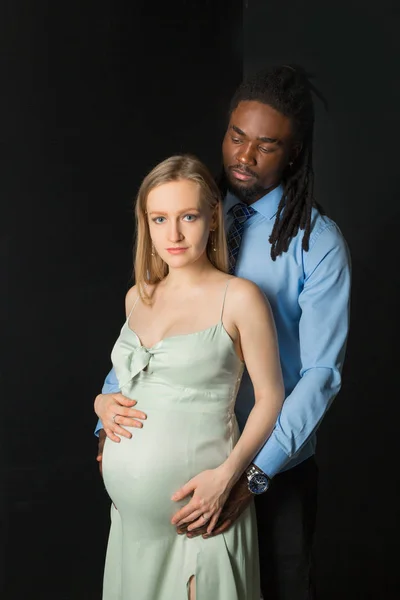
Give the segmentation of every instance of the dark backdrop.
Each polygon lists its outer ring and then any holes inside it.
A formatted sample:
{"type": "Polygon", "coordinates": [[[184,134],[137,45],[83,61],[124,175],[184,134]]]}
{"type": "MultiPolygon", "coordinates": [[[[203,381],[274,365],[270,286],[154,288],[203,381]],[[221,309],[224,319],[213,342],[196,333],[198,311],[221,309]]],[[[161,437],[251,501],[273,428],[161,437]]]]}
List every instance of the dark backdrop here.
{"type": "Polygon", "coordinates": [[[317,99],[315,152],[316,196],[327,212],[339,225],[349,244],[353,262],[353,287],[351,329],[345,366],[343,387],[321,427],[317,454],[321,476],[320,506],[317,533],[318,582],[321,600],[388,600],[400,597],[398,540],[400,535],[399,512],[398,424],[400,414],[395,374],[398,370],[396,342],[398,337],[399,275],[398,230],[400,219],[398,173],[400,125],[400,48],[398,3],[388,0],[366,4],[353,0],[286,2],[266,2],[262,0],[248,0],[244,15],[244,70],[247,74],[267,64],[290,62],[301,64],[316,75],[314,82],[326,96],[329,103],[328,114],[317,99]]]}
{"type": "Polygon", "coordinates": [[[180,150],[196,153],[216,171],[220,161],[220,144],[229,97],[242,77],[242,5],[240,0],[218,0],[155,2],[65,1],[2,3],[1,34],[3,45],[1,56],[2,172],[1,176],[2,230],[1,245],[7,290],[2,296],[2,355],[1,359],[2,425],[2,551],[6,545],[6,583],[1,599],[99,600],[108,528],[108,502],[97,472],[93,401],[110,366],[109,354],[124,317],[124,297],[130,283],[132,263],[133,199],[143,176],[158,161],[180,150]]]}
{"type": "Polygon", "coordinates": [[[109,366],[109,352],[120,327],[125,292],[130,283],[132,235],[132,201],[143,174],[159,160],[176,151],[194,151],[215,170],[219,167],[220,143],[228,99],[242,75],[242,57],[246,73],[272,62],[299,62],[317,73],[316,82],[331,102],[328,114],[317,104],[316,166],[318,199],[339,224],[351,247],[354,270],[352,325],[342,391],[321,428],[318,457],[321,468],[321,494],[317,541],[320,600],[395,599],[399,502],[394,490],[399,479],[396,457],[398,407],[394,384],[397,309],[396,227],[399,221],[397,181],[397,140],[399,136],[398,16],[389,0],[370,8],[353,0],[319,3],[315,0],[285,3],[245,0],[243,53],[241,5],[239,0],[161,2],[157,12],[151,2],[20,2],[3,1],[0,21],[2,82],[1,105],[1,256],[5,292],[0,295],[2,324],[0,374],[1,405],[0,550],[6,554],[7,576],[1,596],[8,600],[27,598],[70,600],[99,599],[108,523],[108,502],[96,472],[92,401],[109,366]]]}

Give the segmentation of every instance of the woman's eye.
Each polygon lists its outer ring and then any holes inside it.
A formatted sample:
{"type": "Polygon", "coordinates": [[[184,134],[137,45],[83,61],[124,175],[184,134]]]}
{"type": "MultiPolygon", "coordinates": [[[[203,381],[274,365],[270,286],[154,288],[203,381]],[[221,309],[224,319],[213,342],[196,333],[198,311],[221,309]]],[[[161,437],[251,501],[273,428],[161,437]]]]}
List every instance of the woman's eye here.
{"type": "Polygon", "coordinates": [[[194,215],[185,215],[184,218],[187,222],[191,222],[195,221],[197,217],[194,215]]]}
{"type": "Polygon", "coordinates": [[[157,217],[153,219],[153,223],[154,222],[158,224],[164,222],[165,218],[166,217],[157,217]]]}

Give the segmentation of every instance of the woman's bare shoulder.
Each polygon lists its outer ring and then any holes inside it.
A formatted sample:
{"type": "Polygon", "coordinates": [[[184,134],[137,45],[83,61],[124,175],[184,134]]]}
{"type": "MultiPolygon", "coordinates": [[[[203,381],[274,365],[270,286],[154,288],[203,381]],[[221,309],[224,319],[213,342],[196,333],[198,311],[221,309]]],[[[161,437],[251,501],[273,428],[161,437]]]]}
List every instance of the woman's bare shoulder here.
{"type": "Polygon", "coordinates": [[[127,316],[130,312],[132,307],[136,300],[138,296],[138,289],[136,285],[133,285],[128,291],[125,298],[125,303],[126,314],[127,316]]]}
{"type": "Polygon", "coordinates": [[[257,284],[250,280],[240,277],[233,277],[229,283],[230,293],[234,295],[236,300],[246,300],[248,301],[255,300],[259,302],[268,303],[268,301],[264,293],[257,284]]]}

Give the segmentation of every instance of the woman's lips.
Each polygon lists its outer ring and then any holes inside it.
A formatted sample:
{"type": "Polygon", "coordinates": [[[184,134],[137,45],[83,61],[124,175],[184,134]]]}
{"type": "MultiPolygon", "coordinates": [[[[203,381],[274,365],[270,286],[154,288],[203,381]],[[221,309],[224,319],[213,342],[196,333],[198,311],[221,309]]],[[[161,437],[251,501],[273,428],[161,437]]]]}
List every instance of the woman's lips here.
{"type": "Polygon", "coordinates": [[[186,248],[167,248],[167,251],[171,254],[179,254],[184,252],[188,249],[186,248]]]}

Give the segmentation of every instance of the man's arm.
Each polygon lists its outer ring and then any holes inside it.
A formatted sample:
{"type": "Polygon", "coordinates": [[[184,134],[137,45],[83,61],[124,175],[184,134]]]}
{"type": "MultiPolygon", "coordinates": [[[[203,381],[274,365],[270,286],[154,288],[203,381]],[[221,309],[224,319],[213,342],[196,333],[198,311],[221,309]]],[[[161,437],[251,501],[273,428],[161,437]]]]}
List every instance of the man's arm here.
{"type": "MultiPolygon", "coordinates": [[[[119,392],[119,383],[116,376],[114,368],[113,367],[108,374],[104,382],[101,394],[110,394],[119,392]]],[[[99,430],[103,429],[103,425],[100,419],[99,419],[95,429],[94,434],[99,438],[99,430]]]]}
{"type": "Polygon", "coordinates": [[[351,279],[350,257],[346,243],[336,226],[332,224],[320,233],[309,252],[304,253],[305,280],[303,289],[299,297],[299,303],[302,312],[299,325],[300,350],[302,367],[301,378],[290,395],[286,399],[272,435],[254,460],[254,464],[271,477],[278,473],[292,457],[296,455],[316,430],[341,387],[341,374],[345,353],[349,324],[350,295],[351,279]]]}
{"type": "MultiPolygon", "coordinates": [[[[351,275],[350,258],[347,246],[339,230],[333,224],[320,233],[309,252],[304,253],[305,273],[304,287],[299,297],[299,302],[302,312],[299,327],[300,346],[302,366],[301,378],[290,395],[286,399],[273,432],[253,462],[270,477],[276,475],[301,449],[318,427],[341,386],[341,373],[345,353],[349,324],[351,275]]],[[[224,507],[216,528],[211,535],[217,535],[227,530],[237,519],[248,505],[252,496],[248,490],[246,477],[242,476],[232,491],[224,507]]],[[[205,527],[188,533],[189,537],[205,533],[205,527]]],[[[185,529],[181,528],[179,533],[186,533],[185,529]]]]}

